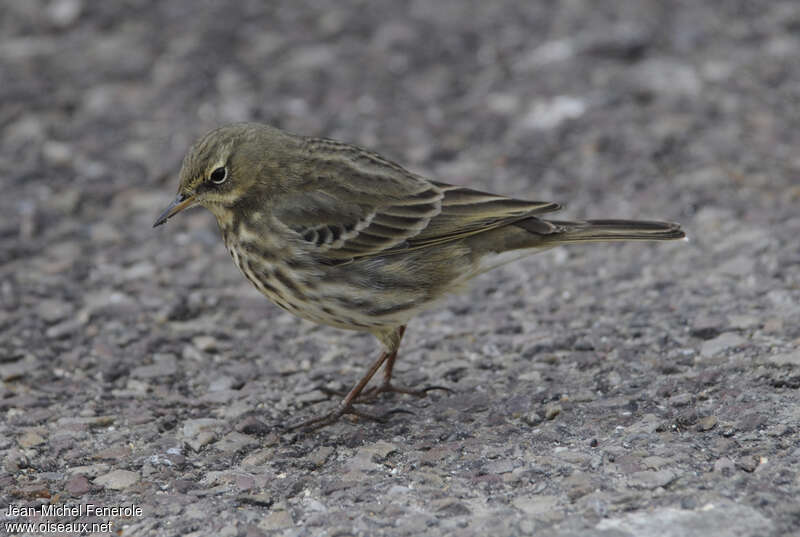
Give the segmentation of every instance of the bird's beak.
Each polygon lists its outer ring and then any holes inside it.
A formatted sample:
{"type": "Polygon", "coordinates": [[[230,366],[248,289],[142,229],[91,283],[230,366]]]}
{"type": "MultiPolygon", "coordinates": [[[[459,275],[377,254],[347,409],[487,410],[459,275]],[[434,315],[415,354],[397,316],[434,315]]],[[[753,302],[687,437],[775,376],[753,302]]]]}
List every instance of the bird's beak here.
{"type": "Polygon", "coordinates": [[[154,228],[164,223],[173,216],[182,211],[196,204],[194,196],[189,196],[179,193],[176,197],[156,220],[153,226],[154,228]]]}

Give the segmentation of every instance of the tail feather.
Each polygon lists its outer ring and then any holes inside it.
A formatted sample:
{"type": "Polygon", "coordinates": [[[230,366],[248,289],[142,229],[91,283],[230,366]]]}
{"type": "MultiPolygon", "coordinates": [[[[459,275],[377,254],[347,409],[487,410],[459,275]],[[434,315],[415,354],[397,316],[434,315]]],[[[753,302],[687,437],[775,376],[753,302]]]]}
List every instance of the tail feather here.
{"type": "Polygon", "coordinates": [[[654,221],[612,220],[565,221],[547,221],[555,227],[552,233],[548,235],[548,239],[558,243],[605,241],[631,241],[640,240],[647,241],[684,239],[686,235],[679,224],[668,222],[654,221]]]}

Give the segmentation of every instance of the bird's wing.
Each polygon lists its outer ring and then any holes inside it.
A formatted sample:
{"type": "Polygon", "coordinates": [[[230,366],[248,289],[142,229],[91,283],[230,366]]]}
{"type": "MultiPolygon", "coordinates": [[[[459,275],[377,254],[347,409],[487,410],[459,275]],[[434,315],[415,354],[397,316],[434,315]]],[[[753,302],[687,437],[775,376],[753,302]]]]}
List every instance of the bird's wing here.
{"type": "Polygon", "coordinates": [[[299,187],[275,200],[273,215],[321,255],[332,260],[343,260],[397,252],[436,245],[479,233],[542,213],[560,209],[559,204],[548,202],[524,201],[427,180],[378,155],[354,146],[330,140],[311,139],[306,142],[304,158],[308,161],[304,169],[314,170],[313,175],[300,178],[299,187]]]}
{"type": "MultiPolygon", "coordinates": [[[[556,202],[534,201],[527,201],[479,191],[463,187],[437,182],[430,182],[442,190],[444,195],[440,212],[423,231],[408,241],[410,248],[419,248],[459,239],[500,227],[544,213],[560,210],[561,206],[556,202]]],[[[541,222],[543,232],[549,231],[549,224],[534,218],[537,222],[541,222]]]]}
{"type": "Polygon", "coordinates": [[[303,176],[298,177],[296,188],[274,200],[273,216],[292,230],[317,253],[332,260],[342,260],[373,255],[404,245],[409,238],[419,234],[440,211],[443,194],[441,188],[374,153],[346,144],[330,140],[310,139],[305,142],[303,176]]]}

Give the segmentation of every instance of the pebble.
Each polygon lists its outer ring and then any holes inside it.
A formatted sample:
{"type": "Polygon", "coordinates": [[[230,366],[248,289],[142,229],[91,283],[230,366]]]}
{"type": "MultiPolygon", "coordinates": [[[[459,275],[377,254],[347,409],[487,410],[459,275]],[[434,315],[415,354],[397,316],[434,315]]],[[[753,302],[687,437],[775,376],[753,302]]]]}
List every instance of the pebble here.
{"type": "Polygon", "coordinates": [[[45,442],[45,440],[42,436],[37,433],[33,431],[27,431],[20,436],[18,440],[18,444],[23,448],[28,448],[36,446],[41,444],[45,442]]]}
{"type": "Polygon", "coordinates": [[[48,328],[45,332],[45,336],[50,339],[63,339],[79,331],[84,323],[77,319],[69,319],[48,328]]]}
{"type": "Polygon", "coordinates": [[[735,464],[730,458],[726,457],[721,457],[715,461],[714,466],[714,471],[718,473],[722,473],[726,475],[730,475],[735,469],[735,464]]]}
{"type": "Polygon", "coordinates": [[[225,453],[234,454],[247,447],[258,445],[258,440],[252,436],[233,431],[222,437],[215,445],[215,447],[225,453]]]}
{"type": "Polygon", "coordinates": [[[266,531],[271,531],[278,530],[290,527],[294,525],[291,515],[285,510],[273,510],[258,522],[258,527],[266,531]]]}
{"type": "Polygon", "coordinates": [[[126,470],[115,470],[100,476],[94,479],[94,483],[103,487],[115,490],[122,490],[127,488],[138,482],[140,478],[138,473],[126,470]]]}
{"type": "Polygon", "coordinates": [[[44,299],[37,304],[36,309],[36,315],[47,323],[54,323],[63,320],[72,314],[75,309],[73,305],[65,301],[54,299],[44,299]]]}
{"type": "Polygon", "coordinates": [[[703,343],[700,352],[701,356],[706,357],[711,357],[734,348],[741,347],[748,343],[747,340],[735,333],[731,332],[727,332],[703,343]]]}
{"type": "Polygon", "coordinates": [[[165,353],[158,353],[153,356],[154,363],[150,365],[141,366],[134,368],[131,372],[132,377],[141,379],[162,378],[174,375],[177,371],[177,360],[174,355],[165,353]]]}
{"type": "Polygon", "coordinates": [[[0,364],[0,380],[9,381],[25,377],[29,373],[35,371],[39,366],[39,362],[33,355],[26,355],[24,359],[13,362],[0,364]]]}
{"type": "Polygon", "coordinates": [[[65,489],[73,496],[80,496],[87,493],[91,488],[89,481],[85,475],[75,474],[65,483],[65,489]]]}
{"type": "Polygon", "coordinates": [[[650,470],[635,472],[629,476],[629,484],[635,488],[653,489],[666,486],[679,477],[675,471],[668,469],[654,471],[650,470]]]}
{"type": "Polygon", "coordinates": [[[512,505],[527,515],[541,521],[553,522],[558,521],[564,518],[563,513],[558,508],[559,501],[557,496],[551,495],[539,495],[537,496],[530,496],[518,497],[512,500],[512,505]]]}
{"type": "Polygon", "coordinates": [[[74,24],[80,16],[84,8],[82,0],[52,0],[47,6],[45,11],[48,18],[53,25],[60,28],[65,28],[74,24]]]}
{"type": "Polygon", "coordinates": [[[697,431],[708,431],[712,429],[717,426],[718,421],[718,417],[711,415],[700,419],[697,424],[697,431]]]}
{"type": "Polygon", "coordinates": [[[736,503],[723,499],[718,499],[695,510],[665,507],[631,513],[626,515],[603,519],[595,527],[596,534],[608,535],[669,536],[699,535],[709,533],[717,537],[732,537],[766,535],[772,535],[773,523],[757,510],[743,503],[736,503]]]}
{"type": "Polygon", "coordinates": [[[800,349],[793,352],[774,355],[767,358],[769,363],[778,366],[784,366],[788,365],[794,367],[800,367],[800,349]]]}
{"type": "Polygon", "coordinates": [[[214,441],[217,437],[216,430],[224,425],[224,421],[208,418],[199,418],[201,419],[187,420],[184,424],[182,430],[184,440],[194,451],[198,451],[203,447],[214,441]]]}
{"type": "Polygon", "coordinates": [[[205,352],[212,352],[217,350],[218,346],[217,339],[211,336],[205,335],[200,335],[192,338],[192,344],[199,350],[205,352]]]}
{"type": "Polygon", "coordinates": [[[550,403],[545,408],[545,419],[550,420],[548,421],[555,419],[562,411],[562,406],[556,403],[550,403]]]}

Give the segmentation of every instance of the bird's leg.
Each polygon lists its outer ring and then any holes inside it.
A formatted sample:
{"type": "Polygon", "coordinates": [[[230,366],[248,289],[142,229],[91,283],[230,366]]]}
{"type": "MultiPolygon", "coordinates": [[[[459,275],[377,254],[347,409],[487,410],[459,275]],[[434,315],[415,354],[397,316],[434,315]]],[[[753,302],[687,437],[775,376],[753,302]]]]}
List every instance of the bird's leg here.
{"type": "Polygon", "coordinates": [[[429,391],[440,390],[452,392],[449,388],[442,386],[435,385],[426,387],[421,389],[413,389],[394,386],[391,381],[398,348],[405,331],[405,324],[396,329],[391,335],[392,341],[397,340],[394,344],[394,352],[388,355],[385,362],[383,372],[383,381],[381,385],[370,389],[360,395],[360,402],[374,400],[380,393],[399,393],[413,396],[421,398],[426,397],[429,391]]]}
{"type": "Polygon", "coordinates": [[[335,409],[326,415],[308,420],[289,428],[289,430],[306,429],[317,429],[336,422],[340,417],[346,414],[351,414],[377,421],[383,421],[383,418],[362,412],[353,408],[353,404],[374,375],[389,357],[395,355],[397,350],[396,347],[391,351],[384,351],[376,361],[372,364],[367,372],[351,390],[347,394],[335,409]]]}
{"type": "Polygon", "coordinates": [[[289,430],[306,429],[317,429],[336,422],[343,415],[354,415],[375,421],[383,422],[386,418],[360,411],[353,407],[354,403],[373,402],[379,394],[388,392],[399,393],[420,397],[425,397],[428,391],[435,390],[453,391],[443,386],[430,386],[419,390],[396,387],[391,383],[391,379],[399,345],[405,331],[404,325],[389,332],[376,334],[385,347],[384,351],[376,361],[372,364],[367,372],[359,381],[344,397],[335,410],[325,415],[305,421],[289,428],[289,430]],[[365,391],[364,389],[381,366],[384,366],[383,379],[381,385],[365,391]]]}

